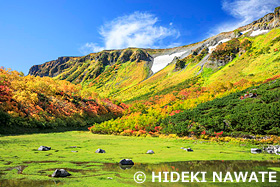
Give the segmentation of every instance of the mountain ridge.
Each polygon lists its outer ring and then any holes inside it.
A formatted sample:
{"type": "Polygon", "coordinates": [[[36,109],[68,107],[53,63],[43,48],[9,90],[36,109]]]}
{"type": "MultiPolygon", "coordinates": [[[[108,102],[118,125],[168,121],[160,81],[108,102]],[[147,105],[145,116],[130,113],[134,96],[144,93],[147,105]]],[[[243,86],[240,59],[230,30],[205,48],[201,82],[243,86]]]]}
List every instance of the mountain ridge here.
{"type": "MultiPolygon", "coordinates": [[[[82,84],[84,88],[88,89],[89,91],[98,93],[103,97],[110,97],[127,100],[131,100],[130,96],[135,95],[144,95],[148,92],[155,94],[169,87],[173,87],[180,84],[185,80],[198,76],[203,76],[207,71],[216,72],[220,72],[228,64],[241,56],[249,51],[251,57],[245,56],[247,60],[245,63],[250,67],[249,61],[260,54],[251,53],[259,47],[253,43],[258,35],[262,35],[267,33],[274,29],[279,27],[280,23],[279,13],[280,9],[276,8],[274,12],[267,15],[245,26],[240,27],[234,31],[224,32],[197,43],[166,49],[155,49],[133,48],[114,50],[106,50],[80,57],[61,57],[57,60],[34,66],[31,68],[29,74],[37,76],[49,76],[58,79],[66,80],[76,84],[82,84]]],[[[274,33],[273,36],[278,38],[278,33],[274,33]]],[[[235,77],[245,78],[239,74],[235,77]]],[[[264,61],[270,58],[264,56],[264,61]]],[[[254,77],[246,77],[249,79],[253,79],[254,77]]],[[[238,71],[243,71],[245,67],[238,71]]],[[[262,65],[258,64],[255,68],[262,65]]],[[[228,70],[227,74],[231,74],[228,70]]],[[[235,81],[240,81],[236,78],[235,81]]],[[[264,43],[258,45],[265,45],[264,43]]],[[[241,64],[238,66],[245,66],[241,64]]]]}
{"type": "MultiPolygon", "coordinates": [[[[263,30],[270,30],[276,27],[280,26],[280,21],[279,14],[280,16],[280,11],[279,7],[276,7],[274,13],[270,13],[259,19],[247,25],[240,27],[234,31],[224,32],[199,42],[192,44],[171,48],[163,49],[154,49],[136,48],[150,53],[153,58],[161,54],[171,51],[178,51],[187,47],[194,46],[199,49],[202,45],[202,48],[206,46],[212,46],[217,44],[221,40],[228,38],[233,38],[242,35],[242,32],[250,32],[250,28],[253,31],[260,29],[263,30]]],[[[28,74],[38,76],[47,76],[54,77],[62,73],[60,68],[64,69],[69,68],[65,63],[72,59],[79,59],[80,62],[82,62],[82,59],[86,59],[90,56],[92,56],[95,54],[115,52],[121,52],[126,51],[130,49],[136,49],[134,48],[125,48],[127,49],[109,50],[104,50],[100,52],[96,53],[91,53],[85,56],[77,57],[70,56],[60,57],[56,60],[49,61],[43,64],[39,65],[35,65],[31,67],[28,74]],[[65,64],[64,67],[60,65],[65,64]],[[48,66],[50,67],[45,67],[48,66]]],[[[145,60],[144,58],[140,60],[145,60]]],[[[182,57],[186,57],[186,55],[182,57]]]]}

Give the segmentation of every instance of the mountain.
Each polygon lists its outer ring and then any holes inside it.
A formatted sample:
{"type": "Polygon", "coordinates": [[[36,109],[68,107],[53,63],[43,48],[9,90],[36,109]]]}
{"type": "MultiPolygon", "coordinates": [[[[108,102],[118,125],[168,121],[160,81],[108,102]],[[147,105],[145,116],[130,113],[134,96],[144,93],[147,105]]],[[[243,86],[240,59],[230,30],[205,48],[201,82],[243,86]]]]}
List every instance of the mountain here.
{"type": "MultiPolygon", "coordinates": [[[[62,80],[66,80],[76,84],[81,83],[83,86],[91,91],[99,93],[103,97],[111,97],[127,101],[141,99],[144,95],[151,96],[161,92],[169,88],[174,88],[183,83],[185,80],[199,76],[204,76],[210,72],[215,73],[208,77],[210,82],[217,80],[217,74],[223,74],[233,77],[231,70],[227,70],[226,65],[233,61],[241,67],[235,66],[235,70],[239,68],[237,75],[234,75],[234,80],[237,81],[243,78],[258,79],[259,75],[250,72],[254,69],[261,68],[261,64],[253,64],[248,62],[260,56],[265,61],[269,60],[272,56],[263,56],[259,54],[253,54],[249,57],[242,54],[249,50],[249,54],[259,49],[260,43],[264,46],[268,44],[265,39],[258,39],[256,36],[268,33],[267,36],[278,37],[280,21],[279,14],[280,9],[276,8],[274,12],[266,15],[262,18],[247,25],[230,32],[221,33],[217,35],[198,43],[169,49],[141,49],[131,48],[120,50],[105,50],[98,53],[94,53],[81,57],[61,57],[53,61],[31,67],[29,74],[42,77],[47,76],[62,80]],[[253,66],[251,70],[246,71],[242,66],[253,66]],[[222,43],[228,45],[222,50],[222,43]],[[247,46],[247,51],[245,44],[253,47],[250,50],[247,46]],[[240,74],[244,71],[243,75],[240,74]]],[[[263,69],[263,75],[272,69],[273,64],[270,64],[263,69]]],[[[278,65],[274,63],[274,66],[278,65]]]]}
{"type": "Polygon", "coordinates": [[[280,62],[280,6],[275,11],[247,25],[230,32],[221,33],[198,43],[167,49],[150,49],[130,48],[119,50],[106,50],[80,57],[61,57],[55,60],[31,67],[28,77],[14,71],[0,69],[0,129],[2,133],[17,132],[23,132],[27,129],[47,129],[87,127],[94,133],[102,133],[128,135],[158,136],[162,134],[176,134],[182,136],[201,135],[201,131],[212,136],[215,131],[224,131],[228,134],[236,133],[279,134],[280,130],[279,119],[280,98],[279,94],[280,62]]]}

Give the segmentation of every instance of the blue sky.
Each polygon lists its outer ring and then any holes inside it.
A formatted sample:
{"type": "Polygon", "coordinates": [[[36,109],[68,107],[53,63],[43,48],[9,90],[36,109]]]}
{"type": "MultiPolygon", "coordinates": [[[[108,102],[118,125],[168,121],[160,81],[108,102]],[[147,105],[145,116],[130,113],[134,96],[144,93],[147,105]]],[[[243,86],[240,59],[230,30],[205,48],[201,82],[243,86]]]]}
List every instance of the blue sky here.
{"type": "Polygon", "coordinates": [[[29,69],[32,65],[41,64],[47,61],[54,60],[61,56],[80,56],[105,49],[111,49],[131,47],[158,48],[163,48],[184,45],[200,41],[220,32],[225,31],[232,30],[238,27],[249,23],[263,16],[267,13],[272,12],[276,6],[280,6],[280,0],[191,0],[122,0],[85,0],[81,1],[67,0],[29,1],[31,0],[20,1],[1,1],[0,10],[0,66],[23,72],[27,74],[29,69]]]}

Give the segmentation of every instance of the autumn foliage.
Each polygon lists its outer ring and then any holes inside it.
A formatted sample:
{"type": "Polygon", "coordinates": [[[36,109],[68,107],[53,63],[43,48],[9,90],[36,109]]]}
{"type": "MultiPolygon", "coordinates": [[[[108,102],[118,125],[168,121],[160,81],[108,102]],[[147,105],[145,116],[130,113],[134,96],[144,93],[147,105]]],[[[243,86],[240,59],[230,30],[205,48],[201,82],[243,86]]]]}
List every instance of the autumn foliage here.
{"type": "Polygon", "coordinates": [[[21,76],[19,72],[0,69],[0,108],[2,116],[4,114],[11,119],[4,124],[1,123],[2,127],[15,125],[29,127],[34,127],[53,128],[59,126],[85,126],[90,125],[95,122],[99,122],[120,116],[127,106],[119,101],[118,106],[108,99],[104,98],[98,98],[95,93],[83,93],[80,85],[75,85],[67,81],[54,80],[54,79],[47,77],[21,76]]]}

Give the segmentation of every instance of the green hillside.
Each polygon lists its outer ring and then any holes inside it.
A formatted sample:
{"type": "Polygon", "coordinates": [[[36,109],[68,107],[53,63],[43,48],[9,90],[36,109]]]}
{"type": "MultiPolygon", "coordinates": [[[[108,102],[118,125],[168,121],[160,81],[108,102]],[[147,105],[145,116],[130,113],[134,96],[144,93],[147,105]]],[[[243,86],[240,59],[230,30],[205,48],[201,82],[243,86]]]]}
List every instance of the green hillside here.
{"type": "Polygon", "coordinates": [[[279,121],[276,115],[270,117],[275,121],[270,121],[266,115],[279,106],[277,89],[272,92],[267,90],[264,95],[273,95],[274,100],[264,105],[263,94],[258,92],[259,97],[246,105],[247,101],[240,101],[238,97],[247,89],[251,89],[255,86],[261,86],[261,91],[266,89],[263,84],[269,80],[279,78],[280,66],[280,44],[279,11],[277,7],[274,13],[268,14],[258,20],[230,32],[221,33],[198,43],[167,49],[143,49],[131,48],[119,50],[106,50],[81,57],[61,57],[54,61],[47,62],[41,65],[33,66],[30,70],[29,74],[37,76],[49,76],[57,80],[65,80],[81,86],[80,91],[83,96],[95,96],[101,98],[111,98],[117,105],[122,102],[129,104],[129,108],[123,113],[124,115],[116,119],[94,124],[91,128],[92,132],[99,133],[111,133],[127,135],[157,135],[161,133],[170,134],[187,135],[191,132],[195,133],[195,129],[188,129],[193,122],[197,126],[202,126],[211,133],[222,130],[226,133],[245,131],[243,132],[262,134],[279,134],[279,121]],[[235,102],[233,109],[227,108],[215,108],[218,97],[231,106],[231,102],[235,102]],[[250,108],[253,112],[252,117],[244,115],[242,119],[235,110],[245,111],[247,115],[250,108]],[[208,102],[215,107],[208,111],[209,107],[202,112],[198,109],[204,104],[208,102]],[[176,116],[185,115],[184,123],[176,123],[176,116]],[[229,129],[225,129],[224,120],[232,121],[229,129]],[[258,112],[263,112],[264,116],[257,117],[258,112]],[[220,111],[221,115],[211,113],[220,111]],[[208,117],[197,117],[197,114],[208,117]],[[238,117],[243,120],[239,122],[238,117]]]}

